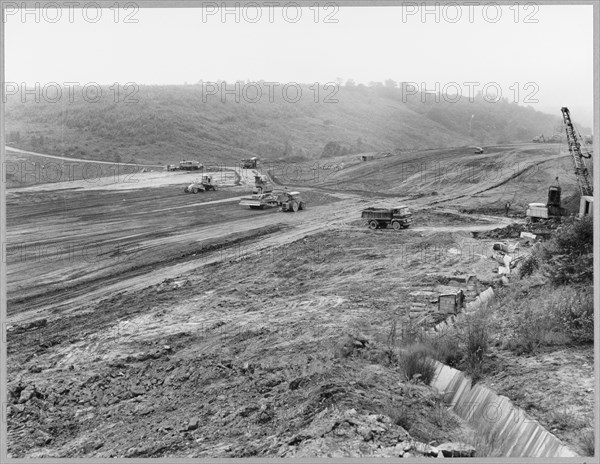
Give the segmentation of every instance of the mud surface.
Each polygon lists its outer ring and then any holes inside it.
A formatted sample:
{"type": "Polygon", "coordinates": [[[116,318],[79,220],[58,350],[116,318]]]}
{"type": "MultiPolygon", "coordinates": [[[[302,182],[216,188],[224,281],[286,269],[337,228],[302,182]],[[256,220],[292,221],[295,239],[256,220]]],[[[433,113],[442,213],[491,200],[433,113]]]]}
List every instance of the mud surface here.
{"type": "MultiPolygon", "coordinates": [[[[472,431],[446,410],[430,388],[406,378],[392,353],[411,328],[439,323],[436,295],[464,285],[464,277],[475,273],[483,283],[499,280],[490,250],[493,239],[473,237],[523,220],[478,209],[481,202],[504,201],[502,185],[509,185],[512,178],[444,183],[428,188],[417,178],[394,183],[393,162],[365,175],[387,172],[377,183],[358,183],[357,163],[339,172],[340,187],[323,182],[301,188],[308,210],[293,213],[239,207],[239,197],[249,195],[249,181],[232,170],[219,191],[184,195],[185,182],[154,182],[157,172],[131,189],[115,183],[96,188],[52,184],[7,192],[8,346],[8,444],[12,457],[126,457],[371,456],[436,455],[426,446],[473,437],[472,431]],[[405,203],[414,212],[414,225],[405,231],[368,230],[360,219],[360,210],[368,206],[393,206],[405,203]]],[[[529,196],[544,198],[546,188],[544,171],[529,196]]],[[[474,155],[453,152],[440,160],[471,162],[474,155]]],[[[518,155],[519,148],[497,151],[507,164],[518,155]]],[[[533,164],[549,156],[541,150],[530,155],[533,164]]],[[[591,378],[591,370],[580,370],[573,381],[591,378]]],[[[507,394],[511,387],[502,381],[502,391],[507,394]]]]}

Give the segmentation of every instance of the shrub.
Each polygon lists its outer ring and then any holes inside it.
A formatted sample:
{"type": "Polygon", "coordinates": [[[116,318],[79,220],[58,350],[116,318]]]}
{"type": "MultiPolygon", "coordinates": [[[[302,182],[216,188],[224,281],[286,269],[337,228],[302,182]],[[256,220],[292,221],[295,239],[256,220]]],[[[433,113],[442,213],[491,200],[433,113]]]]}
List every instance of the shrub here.
{"type": "Polygon", "coordinates": [[[512,334],[504,347],[520,353],[533,353],[541,346],[548,345],[558,345],[573,341],[581,343],[593,342],[594,336],[593,285],[588,285],[574,287],[545,288],[520,299],[506,310],[515,314],[512,324],[512,334]]]}
{"type": "Polygon", "coordinates": [[[558,228],[553,236],[552,244],[556,246],[557,253],[562,254],[567,254],[575,256],[592,253],[593,249],[593,221],[591,217],[585,217],[580,220],[567,223],[558,228]]]}
{"type": "Polygon", "coordinates": [[[432,381],[435,374],[435,366],[431,357],[434,353],[429,349],[428,349],[423,345],[417,345],[410,348],[402,355],[400,360],[402,369],[406,377],[409,381],[412,380],[420,381],[428,385],[432,381]]]}
{"type": "Polygon", "coordinates": [[[483,361],[484,356],[487,352],[489,343],[489,334],[485,322],[481,320],[475,320],[477,321],[472,321],[467,325],[466,334],[466,353],[468,361],[479,363],[483,361]]]}
{"type": "Polygon", "coordinates": [[[566,223],[557,229],[552,239],[545,248],[549,258],[548,262],[544,267],[545,272],[555,284],[568,284],[576,282],[588,282],[593,280],[593,220],[589,217],[566,223]]]}
{"type": "Polygon", "coordinates": [[[485,355],[487,353],[489,346],[489,333],[485,320],[479,319],[478,320],[474,320],[467,324],[465,338],[465,350],[467,365],[467,372],[469,372],[473,378],[473,380],[477,380],[481,372],[485,355]]]}
{"type": "Polygon", "coordinates": [[[584,452],[586,453],[586,456],[595,456],[595,434],[594,429],[591,429],[581,432],[580,439],[582,443],[584,452]]]}
{"type": "Polygon", "coordinates": [[[586,255],[576,256],[562,255],[554,256],[550,261],[546,267],[546,273],[550,278],[554,284],[559,285],[571,284],[575,283],[588,282],[593,280],[593,256],[591,253],[586,255]]]}
{"type": "Polygon", "coordinates": [[[557,329],[564,333],[568,334],[574,341],[585,343],[592,343],[594,339],[594,298],[592,286],[582,286],[573,288],[566,287],[557,292],[556,296],[548,302],[548,312],[557,324],[557,329]]]}
{"type": "Polygon", "coordinates": [[[519,269],[519,277],[522,278],[532,275],[539,267],[539,260],[535,254],[531,254],[524,260],[519,269]]]}
{"type": "Polygon", "coordinates": [[[454,333],[450,333],[449,332],[427,340],[427,344],[430,346],[434,353],[434,357],[439,361],[452,367],[456,367],[463,358],[463,353],[460,346],[458,336],[454,333]]]}

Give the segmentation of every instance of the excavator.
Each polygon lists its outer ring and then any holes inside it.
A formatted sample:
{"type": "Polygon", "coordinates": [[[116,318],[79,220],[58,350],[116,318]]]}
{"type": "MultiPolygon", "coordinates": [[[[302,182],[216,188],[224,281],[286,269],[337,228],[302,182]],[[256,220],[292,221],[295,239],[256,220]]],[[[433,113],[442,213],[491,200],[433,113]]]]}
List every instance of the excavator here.
{"type": "MultiPolygon", "coordinates": [[[[568,147],[572,159],[581,197],[579,214],[579,218],[593,214],[593,187],[591,178],[588,169],[585,164],[584,159],[591,159],[591,154],[587,151],[583,154],[579,139],[571,119],[570,113],[567,107],[562,107],[561,110],[567,139],[568,147]]],[[[528,205],[526,214],[529,221],[534,222],[541,219],[559,218],[565,214],[565,210],[561,206],[561,188],[556,177],[556,183],[549,187],[548,196],[548,201],[546,204],[540,203],[532,203],[528,205]]]]}
{"type": "Polygon", "coordinates": [[[566,129],[567,140],[570,153],[574,164],[574,171],[577,178],[579,188],[581,196],[580,203],[579,218],[593,214],[593,184],[588,169],[585,164],[584,159],[590,159],[592,154],[586,151],[586,155],[582,153],[581,144],[573,124],[571,120],[570,113],[567,107],[562,107],[561,110],[566,129]]]}

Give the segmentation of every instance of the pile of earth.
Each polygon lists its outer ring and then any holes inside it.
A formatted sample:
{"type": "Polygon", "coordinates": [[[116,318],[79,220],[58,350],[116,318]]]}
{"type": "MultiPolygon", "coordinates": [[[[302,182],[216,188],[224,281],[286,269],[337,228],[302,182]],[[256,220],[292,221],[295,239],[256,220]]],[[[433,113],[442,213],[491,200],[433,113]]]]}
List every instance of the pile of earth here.
{"type": "Polygon", "coordinates": [[[486,239],[500,239],[519,238],[521,233],[522,232],[528,230],[524,224],[515,223],[504,227],[482,232],[472,232],[473,238],[486,239]]]}

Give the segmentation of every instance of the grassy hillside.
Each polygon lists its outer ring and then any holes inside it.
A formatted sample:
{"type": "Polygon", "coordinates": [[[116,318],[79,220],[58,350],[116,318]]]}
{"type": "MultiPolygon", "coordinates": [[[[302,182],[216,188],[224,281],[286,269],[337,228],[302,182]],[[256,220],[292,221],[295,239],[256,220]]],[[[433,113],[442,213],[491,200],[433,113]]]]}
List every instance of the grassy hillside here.
{"type": "Polygon", "coordinates": [[[107,161],[167,164],[182,159],[199,159],[206,163],[231,162],[247,156],[258,156],[264,159],[306,160],[355,153],[404,149],[453,147],[527,141],[540,133],[551,134],[560,123],[559,113],[556,117],[506,102],[487,103],[478,97],[473,103],[464,98],[457,103],[436,102],[429,96],[425,104],[417,94],[403,100],[400,90],[386,87],[342,86],[334,96],[331,89],[320,88],[318,96],[307,86],[302,86],[302,97],[293,104],[294,90],[290,90],[288,100],[282,98],[281,86],[275,88],[272,102],[264,85],[262,98],[253,104],[254,90],[248,87],[248,98],[237,103],[234,96],[207,95],[201,85],[184,86],[142,86],[137,93],[127,99],[122,90],[117,102],[109,87],[103,87],[102,97],[95,103],[85,102],[79,89],[70,103],[65,89],[61,100],[56,103],[45,101],[35,102],[30,95],[24,104],[18,94],[9,98],[6,107],[6,132],[11,146],[52,154],[107,161]]]}

